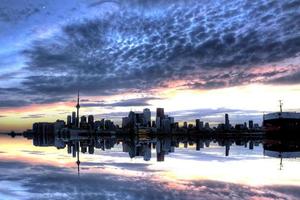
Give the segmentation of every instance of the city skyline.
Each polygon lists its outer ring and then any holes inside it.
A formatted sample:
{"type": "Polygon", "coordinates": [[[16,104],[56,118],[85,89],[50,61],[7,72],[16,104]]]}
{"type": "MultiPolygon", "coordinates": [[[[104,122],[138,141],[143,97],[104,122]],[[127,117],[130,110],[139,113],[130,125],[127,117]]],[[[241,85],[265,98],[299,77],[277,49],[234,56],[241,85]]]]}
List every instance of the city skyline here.
{"type": "Polygon", "coordinates": [[[157,107],[163,107],[180,122],[193,121],[197,118],[215,124],[223,122],[223,114],[228,113],[235,124],[250,120],[261,123],[263,113],[279,111],[279,100],[283,100],[283,111],[300,111],[300,53],[299,35],[300,25],[297,1],[285,1],[275,2],[266,0],[257,2],[229,1],[222,0],[213,2],[204,0],[200,3],[194,0],[184,1],[180,0],[174,1],[126,1],[68,0],[63,3],[57,0],[49,2],[43,1],[36,2],[2,0],[0,10],[0,26],[4,27],[0,33],[0,132],[15,130],[23,131],[29,128],[36,121],[48,121],[53,122],[57,119],[65,119],[64,115],[73,111],[76,100],[73,95],[80,89],[82,96],[81,113],[86,115],[91,114],[98,118],[110,118],[121,123],[121,117],[130,110],[142,110],[145,106],[154,111],[157,107]]]}

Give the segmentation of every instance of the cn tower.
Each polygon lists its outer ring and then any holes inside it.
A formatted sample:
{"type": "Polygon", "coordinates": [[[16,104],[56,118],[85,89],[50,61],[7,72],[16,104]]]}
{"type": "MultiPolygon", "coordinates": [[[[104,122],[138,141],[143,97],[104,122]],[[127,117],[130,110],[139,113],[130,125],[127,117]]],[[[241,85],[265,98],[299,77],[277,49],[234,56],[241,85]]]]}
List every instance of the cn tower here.
{"type": "Polygon", "coordinates": [[[78,91],[78,95],[76,109],[77,107],[77,112],[76,125],[79,129],[80,128],[79,119],[79,111],[80,107],[79,98],[79,89],[78,91]]]}

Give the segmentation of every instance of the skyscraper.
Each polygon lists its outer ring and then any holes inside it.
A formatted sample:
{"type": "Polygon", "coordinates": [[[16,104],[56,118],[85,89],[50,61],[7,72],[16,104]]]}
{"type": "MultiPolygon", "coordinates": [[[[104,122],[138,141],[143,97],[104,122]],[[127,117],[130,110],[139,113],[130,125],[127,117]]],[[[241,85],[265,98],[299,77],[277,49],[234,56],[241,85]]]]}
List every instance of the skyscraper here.
{"type": "Polygon", "coordinates": [[[86,116],[81,116],[81,118],[80,122],[82,123],[86,123],[87,121],[86,116]]]}
{"type": "Polygon", "coordinates": [[[229,115],[226,113],[225,116],[225,129],[227,130],[231,129],[230,128],[229,115]]]}
{"type": "Polygon", "coordinates": [[[196,119],[196,129],[199,130],[200,128],[200,119],[196,119]]]}
{"type": "Polygon", "coordinates": [[[164,113],[164,108],[157,108],[156,113],[156,127],[160,129],[162,124],[162,120],[163,120],[165,116],[164,113]]]}
{"type": "Polygon", "coordinates": [[[76,112],[72,112],[72,125],[76,125],[76,112]]]}
{"type": "Polygon", "coordinates": [[[254,128],[253,124],[254,126],[253,121],[254,120],[249,120],[248,124],[249,123],[249,125],[248,125],[250,130],[252,130],[254,128]]]}
{"type": "Polygon", "coordinates": [[[144,126],[151,127],[151,113],[150,109],[146,108],[143,110],[144,124],[144,126]]]}
{"type": "Polygon", "coordinates": [[[160,117],[162,120],[164,117],[164,108],[157,108],[156,113],[156,117],[160,117]]]}
{"type": "Polygon", "coordinates": [[[89,125],[93,125],[94,123],[94,116],[93,115],[89,115],[88,118],[88,123],[89,125]]]}
{"type": "Polygon", "coordinates": [[[72,118],[69,114],[67,117],[67,126],[71,126],[72,122],[72,118]]]}

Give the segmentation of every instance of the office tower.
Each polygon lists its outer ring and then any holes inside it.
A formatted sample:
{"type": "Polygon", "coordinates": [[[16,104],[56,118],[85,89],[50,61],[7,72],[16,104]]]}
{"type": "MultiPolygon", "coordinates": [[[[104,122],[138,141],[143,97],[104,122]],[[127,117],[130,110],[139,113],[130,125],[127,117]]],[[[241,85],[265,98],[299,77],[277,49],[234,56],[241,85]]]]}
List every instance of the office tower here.
{"type": "Polygon", "coordinates": [[[229,115],[226,113],[225,116],[225,129],[227,130],[231,129],[230,128],[229,115]]]}
{"type": "Polygon", "coordinates": [[[196,121],[196,129],[199,130],[200,128],[200,119],[196,119],[195,123],[196,121]]]}
{"type": "Polygon", "coordinates": [[[61,120],[57,120],[54,124],[54,132],[56,133],[65,127],[65,121],[61,120]]]}
{"type": "Polygon", "coordinates": [[[162,122],[161,126],[162,130],[166,133],[170,133],[171,131],[171,124],[169,119],[164,119],[160,122],[162,122]]]}
{"type": "Polygon", "coordinates": [[[169,119],[171,124],[174,124],[175,122],[175,121],[174,117],[168,117],[168,119],[169,119]]]}
{"type": "Polygon", "coordinates": [[[129,126],[130,128],[134,128],[136,123],[136,119],[135,114],[134,112],[130,111],[128,115],[129,121],[129,126]]]}
{"type": "Polygon", "coordinates": [[[88,124],[92,126],[94,125],[94,116],[92,115],[88,115],[88,124]]]}
{"type": "Polygon", "coordinates": [[[97,130],[101,130],[102,124],[102,122],[100,121],[95,121],[94,125],[94,129],[97,130]]]}
{"type": "Polygon", "coordinates": [[[67,146],[67,150],[68,154],[71,154],[71,147],[72,147],[70,143],[68,141],[67,146]]]}
{"type": "Polygon", "coordinates": [[[249,122],[249,128],[251,131],[254,127],[253,124],[254,126],[253,121],[254,120],[249,120],[248,124],[249,122]]]}
{"type": "Polygon", "coordinates": [[[156,126],[159,130],[161,128],[162,124],[162,120],[163,120],[165,116],[164,115],[164,109],[162,108],[157,108],[156,113],[156,126]]]}
{"type": "Polygon", "coordinates": [[[143,110],[144,124],[144,126],[150,127],[151,125],[151,113],[150,109],[146,108],[143,110]]]}
{"type": "Polygon", "coordinates": [[[135,124],[139,126],[145,125],[144,124],[144,117],[143,113],[135,113],[135,124]]]}
{"type": "Polygon", "coordinates": [[[156,117],[160,117],[162,120],[164,117],[164,108],[157,108],[156,113],[156,117]]]}
{"type": "Polygon", "coordinates": [[[210,129],[210,126],[208,122],[206,122],[205,125],[205,129],[210,129]]]}
{"type": "Polygon", "coordinates": [[[114,123],[110,120],[106,120],[105,119],[104,124],[106,130],[111,130],[115,129],[115,127],[114,123]]]}
{"type": "Polygon", "coordinates": [[[231,145],[227,143],[225,147],[225,156],[229,156],[230,146],[231,145]]]}
{"type": "Polygon", "coordinates": [[[187,122],[184,122],[183,124],[183,128],[187,128],[188,124],[187,126],[187,122]]]}
{"type": "Polygon", "coordinates": [[[160,129],[161,125],[161,118],[160,117],[156,117],[156,121],[155,125],[156,123],[156,128],[160,129]]]}
{"type": "Polygon", "coordinates": [[[94,154],[95,150],[94,145],[89,145],[88,148],[88,153],[90,154],[94,154]]]}
{"type": "Polygon", "coordinates": [[[76,125],[76,112],[72,112],[72,125],[76,125]]]}
{"type": "Polygon", "coordinates": [[[249,143],[249,149],[252,150],[254,149],[254,143],[255,142],[251,141],[249,143]]]}
{"type": "Polygon", "coordinates": [[[86,123],[87,121],[87,120],[86,116],[81,116],[81,118],[80,122],[82,123],[86,123]]]}
{"type": "Polygon", "coordinates": [[[67,117],[67,126],[71,126],[72,122],[72,118],[69,114],[67,117]]]}
{"type": "Polygon", "coordinates": [[[152,121],[152,127],[156,127],[156,122],[154,121],[152,121]]]}
{"type": "Polygon", "coordinates": [[[123,117],[122,120],[122,128],[127,128],[130,122],[129,117],[123,117]]]}
{"type": "Polygon", "coordinates": [[[203,129],[204,127],[204,122],[202,121],[200,121],[200,129],[203,129]]]}
{"type": "Polygon", "coordinates": [[[176,122],[174,124],[174,129],[178,129],[179,128],[179,124],[180,123],[176,122]]]}
{"type": "Polygon", "coordinates": [[[151,145],[150,144],[146,144],[142,147],[144,147],[143,150],[144,155],[144,159],[145,161],[149,161],[151,158],[151,145]]]}

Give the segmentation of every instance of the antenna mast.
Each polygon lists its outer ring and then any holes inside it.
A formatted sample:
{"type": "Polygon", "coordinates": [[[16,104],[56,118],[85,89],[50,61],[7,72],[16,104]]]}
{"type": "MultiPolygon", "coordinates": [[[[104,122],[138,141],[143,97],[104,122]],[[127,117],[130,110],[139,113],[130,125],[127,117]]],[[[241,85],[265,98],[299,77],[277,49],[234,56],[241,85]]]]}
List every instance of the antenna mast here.
{"type": "Polygon", "coordinates": [[[281,113],[282,111],[282,107],[283,105],[282,100],[279,100],[280,110],[281,113]]]}

